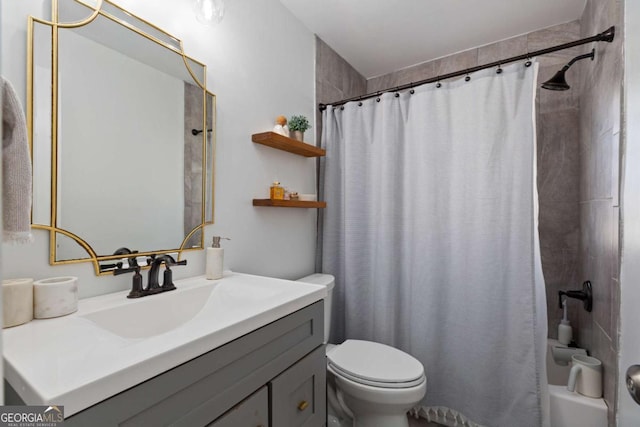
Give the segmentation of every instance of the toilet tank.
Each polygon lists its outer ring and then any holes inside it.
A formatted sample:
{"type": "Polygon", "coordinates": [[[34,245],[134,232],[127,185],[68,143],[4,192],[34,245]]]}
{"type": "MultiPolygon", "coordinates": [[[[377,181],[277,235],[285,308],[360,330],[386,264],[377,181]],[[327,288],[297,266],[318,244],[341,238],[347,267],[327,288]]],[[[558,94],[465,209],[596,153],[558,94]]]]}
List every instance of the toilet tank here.
{"type": "Polygon", "coordinates": [[[324,286],[327,288],[327,295],[324,301],[324,341],[325,345],[328,341],[330,329],[332,302],[332,292],[335,285],[335,279],[333,275],[317,273],[302,278],[297,280],[302,282],[324,286]]]}

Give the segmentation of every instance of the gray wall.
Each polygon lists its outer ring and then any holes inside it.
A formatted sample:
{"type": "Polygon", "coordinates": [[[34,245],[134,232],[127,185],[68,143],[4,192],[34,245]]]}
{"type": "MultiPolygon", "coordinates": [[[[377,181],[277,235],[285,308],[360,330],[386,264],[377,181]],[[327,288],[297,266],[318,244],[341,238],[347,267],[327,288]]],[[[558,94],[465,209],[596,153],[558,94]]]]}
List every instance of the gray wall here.
{"type": "Polygon", "coordinates": [[[580,203],[581,228],[580,257],[581,261],[580,280],[592,280],[594,291],[594,305],[592,314],[580,310],[579,329],[579,343],[588,348],[593,356],[602,360],[604,365],[604,393],[609,409],[609,424],[614,425],[614,411],[616,400],[616,390],[618,343],[618,327],[620,314],[619,291],[619,267],[620,263],[619,240],[619,186],[621,96],[622,84],[622,57],[623,33],[620,2],[613,0],[589,0],[581,20],[581,35],[585,36],[600,32],[612,25],[616,25],[616,38],[612,44],[599,43],[596,47],[596,57],[593,63],[586,62],[578,69],[581,78],[580,117],[580,203]]]}

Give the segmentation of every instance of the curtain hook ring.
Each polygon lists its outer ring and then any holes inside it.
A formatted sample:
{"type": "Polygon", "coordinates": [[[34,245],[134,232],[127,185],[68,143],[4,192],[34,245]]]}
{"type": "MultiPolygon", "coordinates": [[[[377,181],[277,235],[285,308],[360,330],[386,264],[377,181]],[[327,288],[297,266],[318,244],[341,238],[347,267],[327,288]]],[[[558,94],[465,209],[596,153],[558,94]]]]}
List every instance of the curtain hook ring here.
{"type": "Polygon", "coordinates": [[[440,76],[437,77],[436,88],[441,88],[442,86],[441,82],[440,81],[440,76]]]}
{"type": "Polygon", "coordinates": [[[529,55],[529,53],[527,53],[527,60],[524,65],[526,66],[524,67],[530,67],[532,65],[531,58],[529,55]]]}
{"type": "Polygon", "coordinates": [[[412,96],[415,92],[415,91],[413,87],[413,84],[415,83],[411,82],[410,85],[410,90],[409,92],[412,96]]]}
{"type": "Polygon", "coordinates": [[[496,72],[497,74],[501,74],[503,71],[502,67],[501,69],[501,64],[499,64],[497,69],[496,72]]]}
{"type": "Polygon", "coordinates": [[[468,72],[465,78],[465,81],[468,82],[472,79],[471,78],[469,74],[468,72]]]}

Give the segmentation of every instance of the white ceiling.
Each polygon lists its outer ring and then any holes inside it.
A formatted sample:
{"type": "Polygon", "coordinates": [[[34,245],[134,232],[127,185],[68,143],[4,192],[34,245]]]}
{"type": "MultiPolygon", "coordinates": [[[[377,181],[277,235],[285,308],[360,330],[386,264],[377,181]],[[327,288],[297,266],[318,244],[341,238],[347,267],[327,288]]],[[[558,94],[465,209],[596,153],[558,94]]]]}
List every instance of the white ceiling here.
{"type": "Polygon", "coordinates": [[[364,77],[370,78],[423,62],[551,26],[579,19],[583,11],[586,0],[315,0],[279,0],[309,28],[359,71],[364,77]]]}

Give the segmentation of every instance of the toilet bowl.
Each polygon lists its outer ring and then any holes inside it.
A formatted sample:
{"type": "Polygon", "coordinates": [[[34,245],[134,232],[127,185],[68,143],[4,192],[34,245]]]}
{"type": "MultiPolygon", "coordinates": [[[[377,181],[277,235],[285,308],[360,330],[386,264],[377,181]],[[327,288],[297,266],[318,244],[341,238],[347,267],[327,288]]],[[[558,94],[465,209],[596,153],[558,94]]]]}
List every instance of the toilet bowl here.
{"type": "MultiPolygon", "coordinates": [[[[335,427],[408,427],[407,412],[423,398],[426,392],[426,378],[423,366],[418,360],[400,350],[380,343],[358,340],[347,340],[339,345],[327,345],[328,388],[327,392],[329,413],[327,426],[335,427]]],[[[335,284],[334,277],[327,274],[315,274],[298,280],[301,281],[326,286],[328,294],[325,300],[325,345],[329,335],[332,290],[335,284]]]]}

